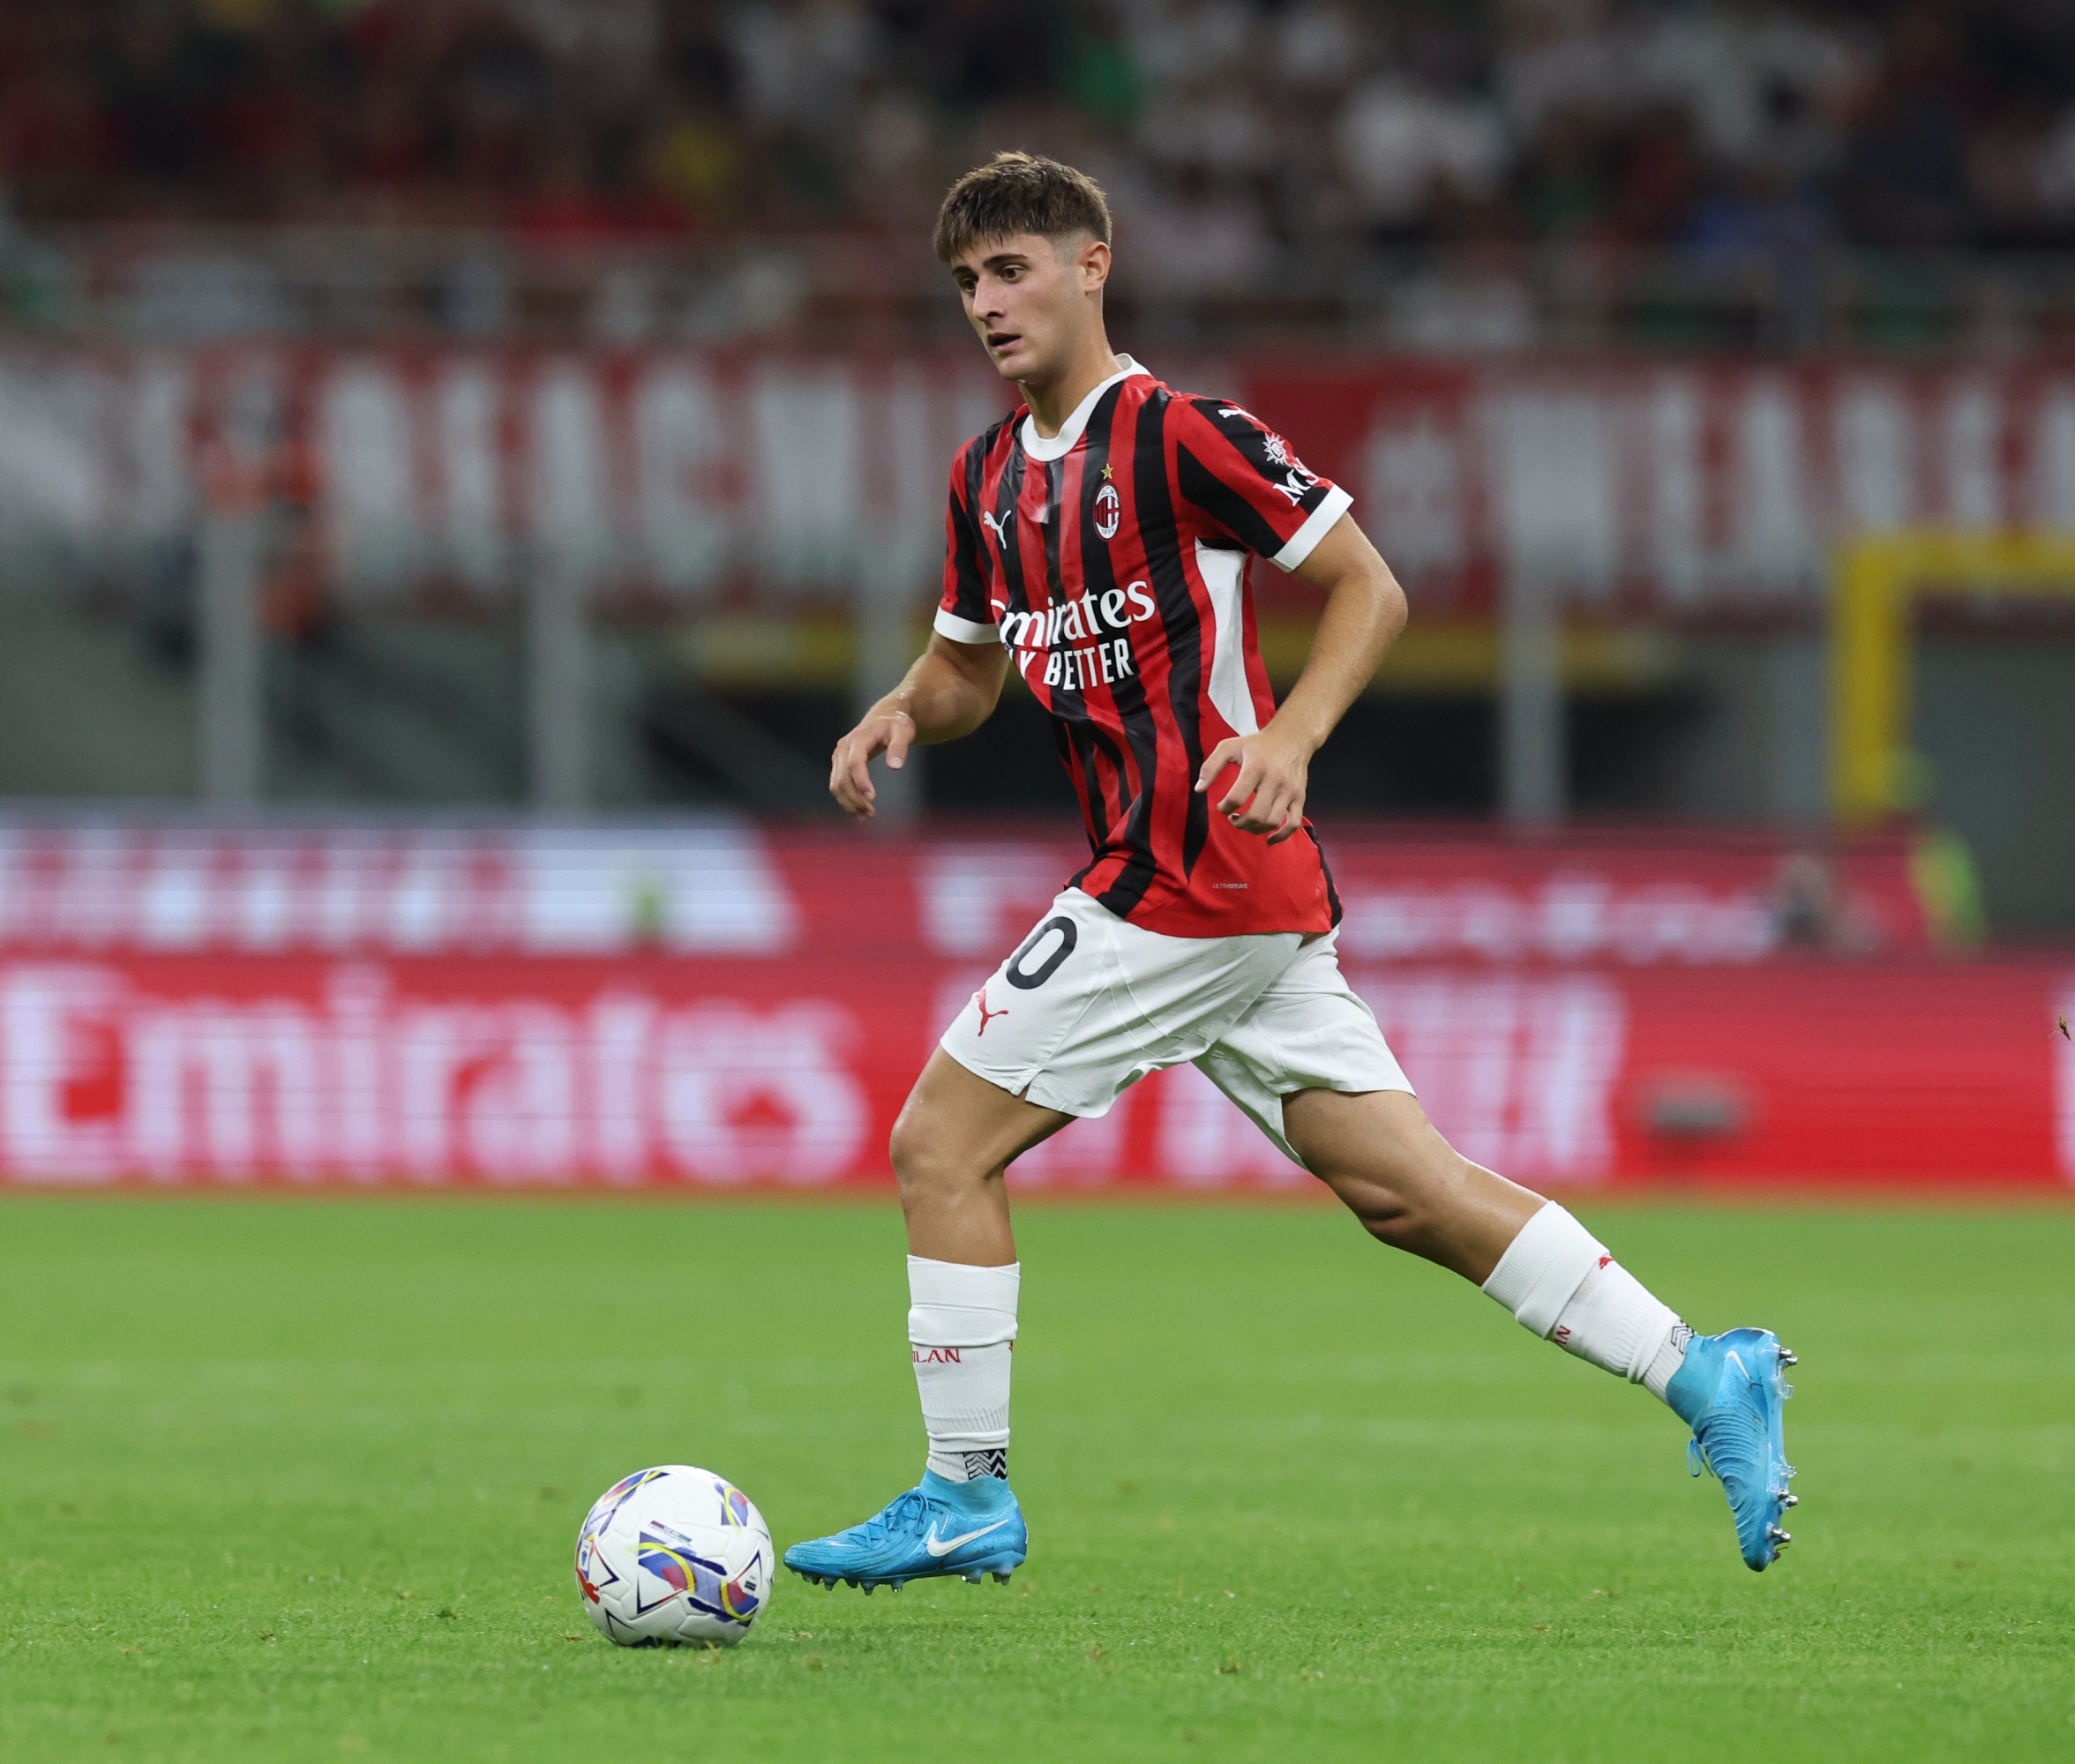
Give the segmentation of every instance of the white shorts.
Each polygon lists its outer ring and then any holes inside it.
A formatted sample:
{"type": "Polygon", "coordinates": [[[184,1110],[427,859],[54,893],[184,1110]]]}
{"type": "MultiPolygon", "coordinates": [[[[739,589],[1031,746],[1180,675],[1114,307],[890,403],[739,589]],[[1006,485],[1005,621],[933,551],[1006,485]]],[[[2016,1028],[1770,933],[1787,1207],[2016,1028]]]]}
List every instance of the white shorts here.
{"type": "Polygon", "coordinates": [[[1284,1136],[1283,1098],[1304,1088],[1351,1092],[1412,1090],[1367,1005],[1351,990],[1337,963],[1337,931],[1306,940],[1295,932],[1194,938],[1164,936],[1131,924],[1075,888],[1062,891],[1037,927],[964,1007],[941,1038],[942,1049],[976,1075],[1042,1106],[1080,1117],[1105,1116],[1122,1091],[1154,1070],[1192,1061],[1293,1161],[1303,1163],[1284,1136]]]}

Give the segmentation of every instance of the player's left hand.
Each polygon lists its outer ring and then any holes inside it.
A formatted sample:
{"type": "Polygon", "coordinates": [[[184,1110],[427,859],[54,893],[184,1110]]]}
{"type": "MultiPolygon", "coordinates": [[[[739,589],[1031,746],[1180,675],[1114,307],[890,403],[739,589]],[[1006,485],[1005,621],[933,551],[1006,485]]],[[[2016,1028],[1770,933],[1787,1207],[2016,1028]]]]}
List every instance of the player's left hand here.
{"type": "Polygon", "coordinates": [[[1237,776],[1214,808],[1240,831],[1267,835],[1270,845],[1280,843],[1301,829],[1310,752],[1300,742],[1277,731],[1274,722],[1255,734],[1225,739],[1205,758],[1195,789],[1201,794],[1229,766],[1237,766],[1237,776]]]}

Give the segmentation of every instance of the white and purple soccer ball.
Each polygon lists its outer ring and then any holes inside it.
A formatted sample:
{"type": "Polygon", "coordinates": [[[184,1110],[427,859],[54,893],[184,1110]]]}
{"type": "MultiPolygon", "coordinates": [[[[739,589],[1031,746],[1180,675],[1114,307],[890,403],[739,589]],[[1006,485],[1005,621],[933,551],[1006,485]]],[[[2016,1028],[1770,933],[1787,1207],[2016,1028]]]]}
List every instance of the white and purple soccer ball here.
{"type": "Polygon", "coordinates": [[[670,1465],[644,1469],[622,1479],[600,1497],[581,1525],[575,1556],[576,1580],[592,1620],[611,1641],[624,1646],[732,1644],[745,1636],[768,1599],[776,1560],[770,1532],[753,1502],[726,1480],[698,1467],[670,1465]]]}

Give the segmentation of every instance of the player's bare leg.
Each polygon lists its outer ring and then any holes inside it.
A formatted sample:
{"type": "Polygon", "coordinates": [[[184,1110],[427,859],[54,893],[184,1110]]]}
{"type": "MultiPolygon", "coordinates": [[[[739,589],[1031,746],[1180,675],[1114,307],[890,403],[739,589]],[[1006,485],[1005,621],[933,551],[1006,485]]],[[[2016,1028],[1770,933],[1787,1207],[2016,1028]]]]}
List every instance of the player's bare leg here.
{"type": "Polygon", "coordinates": [[[1743,1559],[1756,1570],[1768,1566],[1790,1537],[1779,1522],[1793,1504],[1779,1428],[1779,1404],[1790,1392],[1779,1373],[1795,1360],[1769,1331],[1745,1328],[1702,1338],[1649,1292],[1564,1208],[1461,1156],[1432,1125],[1412,1095],[1401,1090],[1345,1094],[1314,1088],[1283,1098],[1284,1135],[1308,1168],[1327,1183],[1378,1240],[1428,1259],[1472,1281],[1539,1336],[1652,1391],[1694,1428],[1695,1475],[1704,1461],[1720,1476],[1735,1517],[1743,1559]]]}
{"type": "Polygon", "coordinates": [[[1427,1120],[1415,1096],[1398,1090],[1352,1095],[1312,1088],[1284,1099],[1285,1130],[1291,1143],[1378,1241],[1435,1262],[1481,1286],[1545,1199],[1461,1156],[1427,1120]]]}
{"type": "Polygon", "coordinates": [[[1069,1123],[1075,1117],[1028,1102],[974,1074],[940,1048],[933,1051],[894,1126],[889,1152],[899,1183],[911,1256],[992,1267],[1016,1261],[1005,1179],[1008,1163],[1069,1123]]]}

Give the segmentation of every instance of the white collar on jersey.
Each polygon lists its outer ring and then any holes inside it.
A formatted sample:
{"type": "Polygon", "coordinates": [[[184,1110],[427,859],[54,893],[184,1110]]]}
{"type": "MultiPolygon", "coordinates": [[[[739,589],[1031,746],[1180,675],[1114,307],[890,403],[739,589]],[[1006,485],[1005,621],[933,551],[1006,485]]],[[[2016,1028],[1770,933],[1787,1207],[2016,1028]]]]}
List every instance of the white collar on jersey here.
{"type": "Polygon", "coordinates": [[[1021,442],[1026,455],[1045,464],[1062,459],[1078,443],[1097,402],[1109,389],[1130,376],[1149,373],[1132,356],[1120,353],[1115,357],[1122,365],[1120,370],[1094,387],[1060,427],[1056,436],[1047,440],[1038,435],[1033,416],[1027,415],[1021,427],[1021,442]]]}

